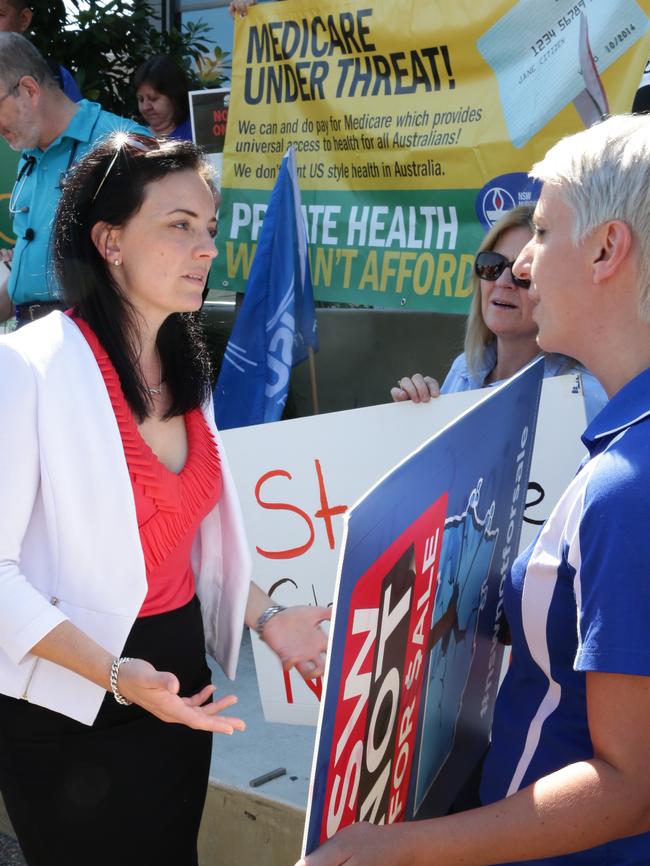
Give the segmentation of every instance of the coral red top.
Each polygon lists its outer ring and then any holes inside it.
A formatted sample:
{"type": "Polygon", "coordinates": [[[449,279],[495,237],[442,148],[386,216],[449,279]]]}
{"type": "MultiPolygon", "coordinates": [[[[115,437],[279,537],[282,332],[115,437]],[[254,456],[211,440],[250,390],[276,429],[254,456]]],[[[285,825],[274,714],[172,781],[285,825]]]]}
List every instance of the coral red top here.
{"type": "Polygon", "coordinates": [[[122,391],[118,375],[96,335],[83,319],[72,317],[87,340],[102,374],[115,415],[121,437],[134,495],[136,514],[145,562],[148,590],[138,617],[147,616],[177,609],[191,600],[195,592],[195,581],[191,563],[191,548],[201,520],[218,503],[222,490],[221,468],[216,443],[200,408],[192,410],[184,415],[188,441],[188,456],[184,466],[178,475],[163,465],[142,437],[122,391]]]}

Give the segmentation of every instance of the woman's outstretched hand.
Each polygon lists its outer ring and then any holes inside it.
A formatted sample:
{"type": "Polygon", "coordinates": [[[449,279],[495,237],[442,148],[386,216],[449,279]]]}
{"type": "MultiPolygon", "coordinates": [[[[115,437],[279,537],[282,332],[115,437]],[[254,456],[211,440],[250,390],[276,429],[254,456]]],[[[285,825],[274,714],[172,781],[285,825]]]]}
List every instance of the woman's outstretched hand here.
{"type": "Polygon", "coordinates": [[[323,607],[306,605],[290,607],[272,617],[264,626],[263,639],[279,658],[285,670],[295,667],[304,679],[313,679],[323,675],[325,668],[325,657],[328,639],[321,627],[321,622],[331,619],[331,610],[323,607]]]}
{"type": "Polygon", "coordinates": [[[390,394],[393,402],[402,402],[410,400],[416,403],[423,402],[427,402],[432,398],[437,398],[440,394],[440,387],[438,381],[431,377],[417,373],[409,377],[406,376],[399,379],[396,387],[391,388],[390,394]]]}
{"type": "Polygon", "coordinates": [[[180,685],[174,673],[157,671],[150,663],[140,659],[131,659],[122,663],[119,671],[118,688],[123,697],[141,707],[165,722],[183,724],[190,728],[231,735],[235,731],[245,731],[245,724],[241,719],[219,714],[237,702],[236,696],[229,695],[209,703],[205,703],[217,689],[214,685],[207,685],[198,693],[189,697],[180,697],[178,693],[180,685]]]}

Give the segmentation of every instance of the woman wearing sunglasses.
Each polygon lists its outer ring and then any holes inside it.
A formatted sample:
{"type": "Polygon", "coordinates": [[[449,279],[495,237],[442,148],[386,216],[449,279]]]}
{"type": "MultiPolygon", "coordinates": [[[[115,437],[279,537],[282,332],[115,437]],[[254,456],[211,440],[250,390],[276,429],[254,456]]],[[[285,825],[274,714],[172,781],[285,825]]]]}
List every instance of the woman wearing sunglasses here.
{"type": "Polygon", "coordinates": [[[243,622],[254,627],[287,668],[293,665],[309,679],[322,673],[326,640],[319,623],[330,616],[326,608],[281,608],[250,580],[250,562],[237,497],[213,417],[209,365],[196,316],[215,249],[215,198],[208,167],[193,143],[115,136],[79,161],[62,193],[53,229],[55,270],[69,309],[46,316],[0,342],[0,790],[29,866],[196,866],[198,829],[207,788],[212,732],[228,734],[245,729],[242,721],[227,714],[236,699],[229,695],[214,701],[205,649],[234,677],[243,622]]]}
{"type": "MultiPolygon", "coordinates": [[[[533,234],[532,217],[534,205],[521,205],[508,211],[487,233],[477,252],[473,274],[474,292],[467,321],[464,352],[455,359],[442,385],[435,379],[418,373],[400,378],[396,387],[391,388],[392,399],[396,402],[408,400],[423,402],[442,394],[478,389],[498,383],[515,374],[541,353],[537,342],[537,327],[532,318],[532,305],[528,295],[529,281],[513,276],[512,267],[518,255],[533,234]]],[[[581,373],[587,418],[592,418],[602,407],[607,399],[601,384],[574,360],[562,355],[545,353],[545,376],[550,377],[576,371],[581,373]]]]}

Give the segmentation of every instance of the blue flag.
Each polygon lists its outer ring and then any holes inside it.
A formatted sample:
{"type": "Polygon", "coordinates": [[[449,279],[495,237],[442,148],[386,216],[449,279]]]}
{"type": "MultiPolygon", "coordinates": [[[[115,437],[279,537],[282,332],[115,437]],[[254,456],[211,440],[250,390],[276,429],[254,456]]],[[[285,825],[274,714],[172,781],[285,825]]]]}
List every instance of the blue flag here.
{"type": "Polygon", "coordinates": [[[294,148],[290,147],[285,155],[265,214],[242,305],[234,325],[214,392],[216,426],[225,429],[279,420],[286,402],[291,368],[307,358],[309,346],[318,351],[318,342],[305,229],[301,212],[294,148]]]}

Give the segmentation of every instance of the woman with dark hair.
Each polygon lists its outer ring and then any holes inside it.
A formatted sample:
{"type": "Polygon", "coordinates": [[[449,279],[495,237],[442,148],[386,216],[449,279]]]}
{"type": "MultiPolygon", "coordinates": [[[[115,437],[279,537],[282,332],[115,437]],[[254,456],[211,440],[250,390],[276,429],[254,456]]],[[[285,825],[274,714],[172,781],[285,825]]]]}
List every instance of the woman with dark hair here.
{"type": "Polygon", "coordinates": [[[245,727],[241,720],[222,714],[237,700],[229,695],[213,702],[205,649],[234,677],[243,622],[256,629],[287,669],[293,665],[308,679],[322,674],[326,640],[319,623],[330,615],[324,608],[278,606],[250,580],[250,562],[236,493],[213,417],[208,358],[196,318],[214,251],[215,201],[208,168],[194,145],[121,134],[98,146],[76,165],[62,193],[54,225],[54,262],[68,311],[56,312],[0,340],[0,790],[29,866],[190,866],[197,863],[196,841],[207,786],[212,732],[231,734],[245,727]]]}
{"type": "Polygon", "coordinates": [[[189,82],[185,73],[172,59],[165,55],[156,55],[145,61],[135,72],[134,83],[139,111],[156,138],[169,138],[192,141],[188,99],[189,82]]]}

